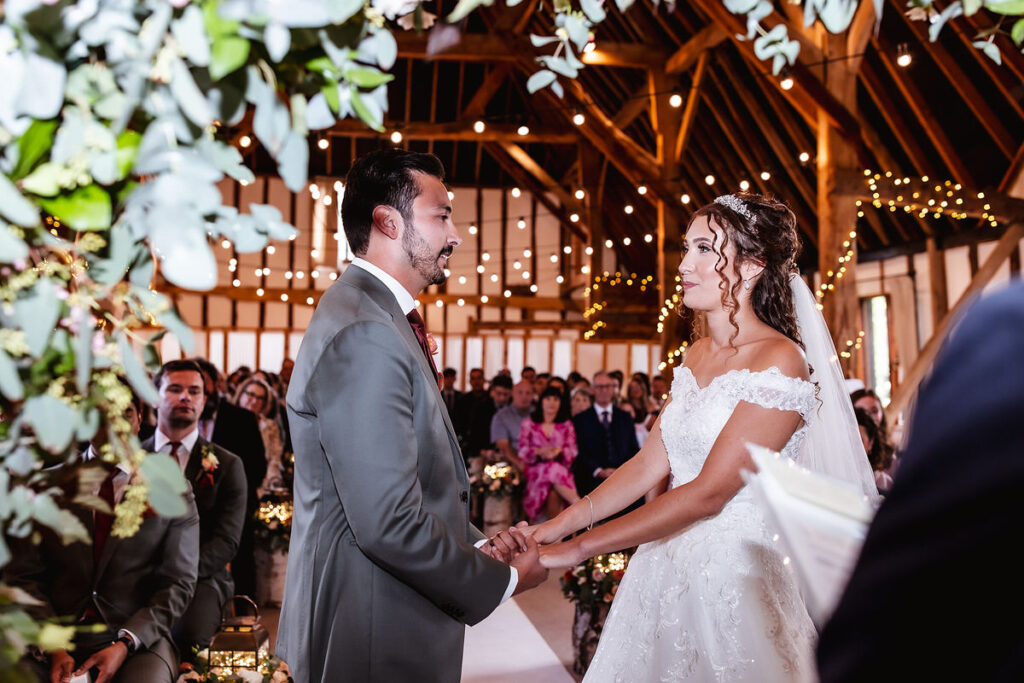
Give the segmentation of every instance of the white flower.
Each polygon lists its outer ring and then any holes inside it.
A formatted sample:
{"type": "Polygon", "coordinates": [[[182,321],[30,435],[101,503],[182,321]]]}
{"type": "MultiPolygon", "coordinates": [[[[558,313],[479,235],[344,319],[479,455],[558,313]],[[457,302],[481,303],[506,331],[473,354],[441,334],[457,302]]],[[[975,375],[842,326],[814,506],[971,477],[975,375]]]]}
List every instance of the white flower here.
{"type": "Polygon", "coordinates": [[[375,10],[389,19],[393,20],[401,16],[411,13],[419,3],[419,0],[372,0],[372,6],[375,10]]]}

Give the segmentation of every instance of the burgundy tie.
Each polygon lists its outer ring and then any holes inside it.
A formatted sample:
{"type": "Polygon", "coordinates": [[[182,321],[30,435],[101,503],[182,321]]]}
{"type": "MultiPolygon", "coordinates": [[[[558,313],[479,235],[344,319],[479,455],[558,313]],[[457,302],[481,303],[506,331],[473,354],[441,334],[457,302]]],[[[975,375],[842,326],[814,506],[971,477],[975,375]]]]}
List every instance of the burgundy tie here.
{"type": "MultiPolygon", "coordinates": [[[[93,544],[94,564],[98,566],[102,551],[111,529],[114,518],[113,514],[109,514],[97,511],[95,515],[93,544]]],[[[99,492],[99,497],[107,503],[113,511],[114,505],[114,495],[113,480],[117,472],[116,468],[104,479],[99,492]]]]}
{"type": "Polygon", "coordinates": [[[424,322],[419,312],[414,308],[406,316],[416,336],[420,346],[427,359],[435,378],[437,377],[437,371],[430,349],[424,322]]]}
{"type": "Polygon", "coordinates": [[[181,442],[176,441],[172,441],[168,443],[171,447],[170,454],[173,459],[180,464],[180,462],[178,459],[178,451],[182,444],[181,442]]]}

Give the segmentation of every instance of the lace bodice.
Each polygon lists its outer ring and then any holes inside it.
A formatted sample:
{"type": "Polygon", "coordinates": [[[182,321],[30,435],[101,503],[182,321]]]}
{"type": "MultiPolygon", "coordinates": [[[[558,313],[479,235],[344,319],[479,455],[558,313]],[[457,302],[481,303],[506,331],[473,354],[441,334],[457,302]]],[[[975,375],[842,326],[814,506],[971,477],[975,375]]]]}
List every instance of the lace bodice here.
{"type": "MultiPolygon", "coordinates": [[[[732,370],[716,377],[706,387],[700,387],[689,368],[677,367],[671,388],[673,400],[664,412],[661,422],[662,435],[669,458],[672,475],[671,487],[693,480],[700,471],[715,441],[741,400],[768,408],[798,412],[806,421],[815,403],[814,385],[802,379],[786,376],[773,366],[763,371],[732,370]]],[[[805,423],[793,435],[782,451],[783,455],[795,458],[806,429],[805,423]]]]}

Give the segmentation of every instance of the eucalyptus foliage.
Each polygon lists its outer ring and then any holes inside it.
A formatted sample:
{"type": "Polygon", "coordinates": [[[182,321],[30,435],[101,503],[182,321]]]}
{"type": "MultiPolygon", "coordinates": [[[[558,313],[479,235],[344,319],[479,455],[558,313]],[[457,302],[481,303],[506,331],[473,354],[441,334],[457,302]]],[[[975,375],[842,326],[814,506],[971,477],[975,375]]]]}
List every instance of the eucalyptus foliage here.
{"type": "MultiPolygon", "coordinates": [[[[92,541],[70,508],[73,503],[104,510],[108,507],[94,494],[100,483],[83,468],[58,467],[76,460],[78,445],[102,431],[107,437],[101,456],[132,471],[132,480],[115,512],[114,535],[134,534],[147,507],[166,515],[182,514],[187,483],[170,457],[144,453],[123,415],[131,396],[118,378],[123,376],[147,403],[159,399],[147,373],[159,364],[155,343],[170,330],[189,352],[192,334],[167,297],[151,289],[157,267],[169,282],[201,291],[216,285],[217,265],[210,243],[227,239],[242,253],[260,251],[270,239],[290,239],[297,233],[273,206],[252,204],[244,213],[224,205],[217,184],[226,176],[247,184],[254,176],[220,132],[252,113],[252,129],[290,189],[297,192],[307,181],[309,130],[329,128],[338,118],[355,117],[380,130],[387,105],[386,88],[398,49],[387,20],[399,19],[421,26],[424,12],[407,0],[80,0],[5,0],[0,11],[0,367],[0,569],[10,560],[9,542],[38,542],[41,533],[56,533],[65,543],[92,541]]],[[[0,679],[7,680],[28,644],[50,649],[66,645],[74,629],[28,618],[29,596],[0,583],[0,679]]]]}

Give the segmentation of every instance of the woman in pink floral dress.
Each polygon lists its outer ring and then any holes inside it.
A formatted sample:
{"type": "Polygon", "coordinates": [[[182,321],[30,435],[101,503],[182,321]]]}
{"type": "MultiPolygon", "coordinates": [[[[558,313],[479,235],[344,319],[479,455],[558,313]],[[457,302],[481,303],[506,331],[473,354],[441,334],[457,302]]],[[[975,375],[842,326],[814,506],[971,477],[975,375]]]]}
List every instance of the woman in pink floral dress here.
{"type": "Polygon", "coordinates": [[[556,387],[548,387],[541,394],[537,407],[531,415],[523,421],[519,436],[518,455],[526,467],[526,491],[523,502],[525,511],[530,520],[535,520],[540,512],[545,509],[549,518],[554,516],[563,508],[563,502],[570,505],[579,500],[570,466],[577,455],[576,435],[563,396],[556,387]]]}

